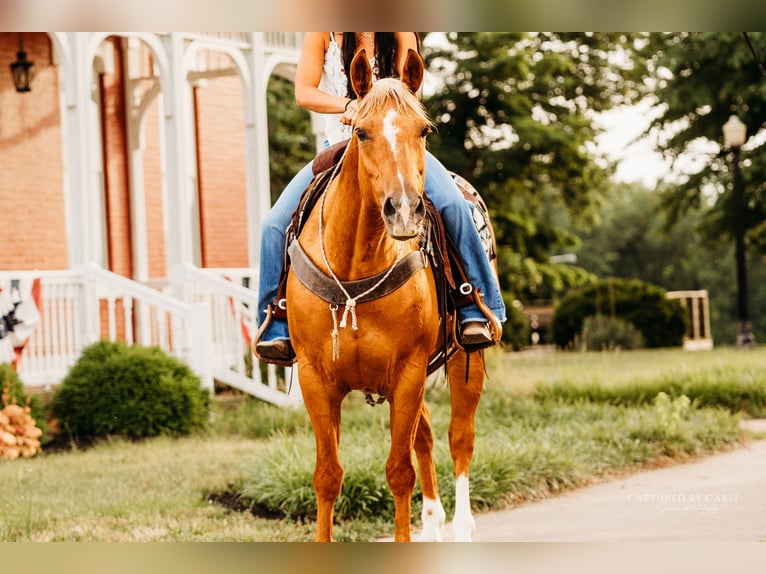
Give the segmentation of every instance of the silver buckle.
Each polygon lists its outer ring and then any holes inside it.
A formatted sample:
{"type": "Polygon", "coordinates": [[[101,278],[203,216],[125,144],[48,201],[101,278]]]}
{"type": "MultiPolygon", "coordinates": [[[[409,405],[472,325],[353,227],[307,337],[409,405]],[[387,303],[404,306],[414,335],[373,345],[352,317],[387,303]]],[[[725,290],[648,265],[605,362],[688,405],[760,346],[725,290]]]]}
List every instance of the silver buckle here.
{"type": "Polygon", "coordinates": [[[459,291],[461,295],[469,295],[472,293],[473,289],[472,285],[466,282],[466,283],[461,284],[459,287],[459,291]]]}
{"type": "Polygon", "coordinates": [[[283,298],[277,301],[277,307],[282,310],[286,310],[286,300],[287,299],[283,298]]]}

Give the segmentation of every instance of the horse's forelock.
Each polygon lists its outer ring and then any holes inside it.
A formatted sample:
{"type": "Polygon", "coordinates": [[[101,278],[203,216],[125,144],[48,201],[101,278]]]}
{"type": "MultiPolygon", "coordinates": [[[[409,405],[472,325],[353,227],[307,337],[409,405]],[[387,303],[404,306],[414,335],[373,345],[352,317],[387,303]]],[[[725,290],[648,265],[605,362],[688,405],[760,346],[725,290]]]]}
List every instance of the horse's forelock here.
{"type": "Polygon", "coordinates": [[[385,110],[389,108],[392,100],[400,110],[411,110],[420,117],[431,125],[432,124],[421,101],[398,79],[386,78],[376,82],[366,96],[361,100],[358,115],[359,120],[371,115],[379,115],[385,110]]]}

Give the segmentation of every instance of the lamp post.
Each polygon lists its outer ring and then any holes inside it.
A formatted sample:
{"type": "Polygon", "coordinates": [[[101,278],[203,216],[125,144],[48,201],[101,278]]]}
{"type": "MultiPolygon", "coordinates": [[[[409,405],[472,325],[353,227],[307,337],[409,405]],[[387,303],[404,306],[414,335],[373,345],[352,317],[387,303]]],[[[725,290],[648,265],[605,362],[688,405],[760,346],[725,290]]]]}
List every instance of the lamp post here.
{"type": "Polygon", "coordinates": [[[733,233],[735,241],[735,251],[737,286],[737,309],[739,328],[736,343],[738,347],[752,346],[756,343],[749,317],[746,254],[744,236],[745,232],[744,209],[744,192],[740,166],[740,149],[746,140],[746,125],[735,115],[731,115],[723,128],[724,147],[732,151],[733,183],[732,199],[733,203],[733,233]]]}

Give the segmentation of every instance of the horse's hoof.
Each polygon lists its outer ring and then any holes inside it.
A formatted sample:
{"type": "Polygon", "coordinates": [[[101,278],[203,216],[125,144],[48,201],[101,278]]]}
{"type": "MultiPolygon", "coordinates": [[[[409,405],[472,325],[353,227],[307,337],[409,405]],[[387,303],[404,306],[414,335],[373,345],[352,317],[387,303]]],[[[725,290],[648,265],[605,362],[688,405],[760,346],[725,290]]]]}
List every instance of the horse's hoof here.
{"type": "Polygon", "coordinates": [[[471,542],[475,528],[475,523],[472,517],[464,517],[461,519],[457,518],[452,522],[453,536],[453,542],[471,542]]]}
{"type": "Polygon", "coordinates": [[[295,357],[295,353],[289,340],[282,339],[271,341],[259,341],[255,346],[254,350],[257,357],[263,361],[279,364],[292,363],[295,357]]]}
{"type": "Polygon", "coordinates": [[[441,530],[445,523],[446,519],[446,514],[440,500],[435,500],[424,498],[423,502],[422,523],[422,529],[417,539],[419,542],[442,542],[441,530]]]}

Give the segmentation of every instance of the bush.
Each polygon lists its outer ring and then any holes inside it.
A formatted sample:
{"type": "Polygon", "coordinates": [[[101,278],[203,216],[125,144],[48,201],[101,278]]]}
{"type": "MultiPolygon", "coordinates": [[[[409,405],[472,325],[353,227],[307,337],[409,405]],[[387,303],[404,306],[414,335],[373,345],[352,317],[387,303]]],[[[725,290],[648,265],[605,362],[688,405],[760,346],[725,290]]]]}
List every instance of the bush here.
{"type": "MultiPolygon", "coordinates": [[[[30,407],[30,416],[36,421],[44,423],[46,416],[46,411],[44,406],[38,396],[31,396],[27,393],[24,385],[13,366],[8,363],[2,363],[0,366],[0,391],[7,389],[8,402],[30,407]]],[[[39,426],[44,430],[44,424],[39,424],[39,426]]]]}
{"type": "Polygon", "coordinates": [[[23,387],[13,368],[9,365],[3,363],[0,367],[0,374],[2,378],[2,389],[0,403],[0,459],[14,459],[20,456],[28,458],[35,456],[42,449],[40,440],[43,434],[31,414],[30,401],[24,397],[23,387]]]}
{"type": "Polygon", "coordinates": [[[53,397],[52,410],[61,430],[69,433],[72,437],[88,439],[111,436],[120,436],[131,439],[167,434],[180,435],[187,434],[204,425],[208,419],[210,398],[208,391],[202,389],[200,380],[184,363],[166,354],[157,347],[128,346],[120,342],[103,341],[86,348],[77,362],[71,369],[53,397]]]}
{"type": "Polygon", "coordinates": [[[511,347],[515,351],[520,351],[527,345],[529,338],[529,324],[526,316],[520,308],[515,305],[513,299],[503,296],[507,314],[507,320],[503,323],[502,342],[511,347]]]}
{"type": "Polygon", "coordinates": [[[602,315],[585,317],[582,330],[581,343],[583,350],[606,351],[619,349],[628,350],[643,348],[644,344],[643,337],[633,324],[620,318],[614,318],[602,315]]]}
{"type": "Polygon", "coordinates": [[[27,397],[24,386],[14,368],[8,363],[2,363],[0,366],[0,389],[8,389],[10,400],[22,404],[26,401],[27,397]]]}
{"type": "Polygon", "coordinates": [[[686,315],[683,305],[677,300],[668,300],[664,289],[638,280],[608,279],[570,293],[560,301],[555,310],[552,325],[553,338],[556,345],[563,349],[576,347],[576,339],[582,335],[584,322],[587,317],[599,314],[609,315],[632,323],[642,334],[646,348],[653,348],[681,346],[686,328],[686,315]]]}

